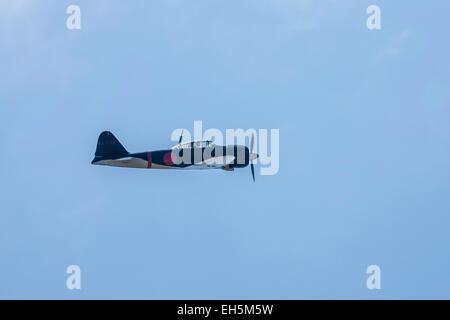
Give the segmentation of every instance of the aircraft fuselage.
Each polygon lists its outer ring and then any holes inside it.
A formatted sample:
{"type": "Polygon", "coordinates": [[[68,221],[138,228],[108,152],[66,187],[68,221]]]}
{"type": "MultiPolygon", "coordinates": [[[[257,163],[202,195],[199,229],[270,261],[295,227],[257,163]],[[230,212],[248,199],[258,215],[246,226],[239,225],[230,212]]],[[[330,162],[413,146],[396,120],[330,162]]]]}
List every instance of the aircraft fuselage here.
{"type": "Polygon", "coordinates": [[[226,163],[223,160],[223,166],[228,166],[228,168],[240,168],[248,166],[250,159],[250,153],[248,148],[244,146],[234,145],[228,146],[200,147],[188,148],[184,148],[180,150],[167,149],[163,150],[151,151],[135,153],[130,153],[126,155],[102,157],[103,156],[95,157],[91,164],[122,167],[139,168],[174,169],[200,169],[217,168],[217,166],[208,165],[206,161],[215,158],[230,156],[234,157],[233,161],[226,163]]]}

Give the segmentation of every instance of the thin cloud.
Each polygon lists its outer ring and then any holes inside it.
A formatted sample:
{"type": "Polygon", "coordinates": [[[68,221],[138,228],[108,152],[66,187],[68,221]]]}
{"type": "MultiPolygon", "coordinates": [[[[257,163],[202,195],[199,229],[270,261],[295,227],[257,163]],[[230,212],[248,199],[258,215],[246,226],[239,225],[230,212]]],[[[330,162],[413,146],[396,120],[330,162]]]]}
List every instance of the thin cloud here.
{"type": "Polygon", "coordinates": [[[32,5],[32,1],[30,0],[2,0],[4,1],[0,1],[0,12],[4,15],[9,15],[14,14],[18,12],[23,9],[32,5]]]}
{"type": "Polygon", "coordinates": [[[285,21],[287,27],[293,31],[318,29],[324,23],[329,25],[338,18],[342,16],[342,17],[354,7],[356,3],[350,2],[346,2],[339,0],[325,0],[321,1],[313,0],[269,0],[265,3],[281,15],[285,21]]]}
{"type": "Polygon", "coordinates": [[[391,37],[388,41],[379,51],[373,60],[377,63],[381,62],[385,60],[394,58],[400,55],[405,42],[410,36],[410,31],[406,29],[401,32],[391,37]]]}

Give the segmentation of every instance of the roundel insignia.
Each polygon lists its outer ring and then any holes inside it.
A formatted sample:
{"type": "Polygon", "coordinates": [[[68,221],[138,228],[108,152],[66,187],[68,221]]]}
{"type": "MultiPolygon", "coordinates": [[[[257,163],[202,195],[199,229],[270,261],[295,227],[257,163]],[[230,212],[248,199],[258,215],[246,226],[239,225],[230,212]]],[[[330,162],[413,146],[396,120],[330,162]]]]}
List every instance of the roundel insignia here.
{"type": "Polygon", "coordinates": [[[172,152],[168,152],[170,153],[166,153],[164,157],[164,161],[167,165],[171,165],[170,166],[174,164],[173,158],[172,156],[172,152]]]}

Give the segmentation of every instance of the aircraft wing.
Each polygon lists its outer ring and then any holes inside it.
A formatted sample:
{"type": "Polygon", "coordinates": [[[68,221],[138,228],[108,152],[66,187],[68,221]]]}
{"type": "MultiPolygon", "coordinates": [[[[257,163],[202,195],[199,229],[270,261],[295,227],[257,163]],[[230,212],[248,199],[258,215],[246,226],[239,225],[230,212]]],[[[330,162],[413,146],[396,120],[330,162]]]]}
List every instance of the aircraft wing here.
{"type": "Polygon", "coordinates": [[[235,158],[234,156],[228,155],[226,156],[209,158],[204,161],[200,163],[195,164],[195,166],[197,166],[205,168],[222,168],[227,165],[233,162],[235,158]]]}

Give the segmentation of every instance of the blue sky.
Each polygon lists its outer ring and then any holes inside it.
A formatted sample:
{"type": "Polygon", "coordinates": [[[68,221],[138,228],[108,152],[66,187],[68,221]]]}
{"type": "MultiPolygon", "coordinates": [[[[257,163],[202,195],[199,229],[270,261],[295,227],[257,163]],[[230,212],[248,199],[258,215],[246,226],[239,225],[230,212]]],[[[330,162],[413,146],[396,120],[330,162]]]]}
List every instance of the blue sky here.
{"type": "Polygon", "coordinates": [[[449,2],[358,0],[138,1],[46,1],[6,0],[0,1],[0,170],[1,182],[0,247],[0,298],[75,299],[112,298],[135,299],[296,299],[313,298],[338,299],[450,298],[450,197],[450,92],[450,46],[446,37],[449,2]],[[258,176],[253,184],[249,168],[233,171],[163,171],[91,166],[98,134],[110,129],[130,152],[169,147],[171,131],[181,126],[193,130],[193,120],[202,120],[204,128],[280,128],[280,170],[276,176],[258,176]],[[370,32],[366,27],[366,8],[373,3],[381,6],[382,30],[370,32]],[[66,290],[66,266],[79,264],[82,274],[82,290],[66,290]],[[381,290],[367,290],[365,269],[373,263],[382,267],[381,290]],[[71,3],[81,6],[82,30],[66,29],[66,9],[71,3]]]}

